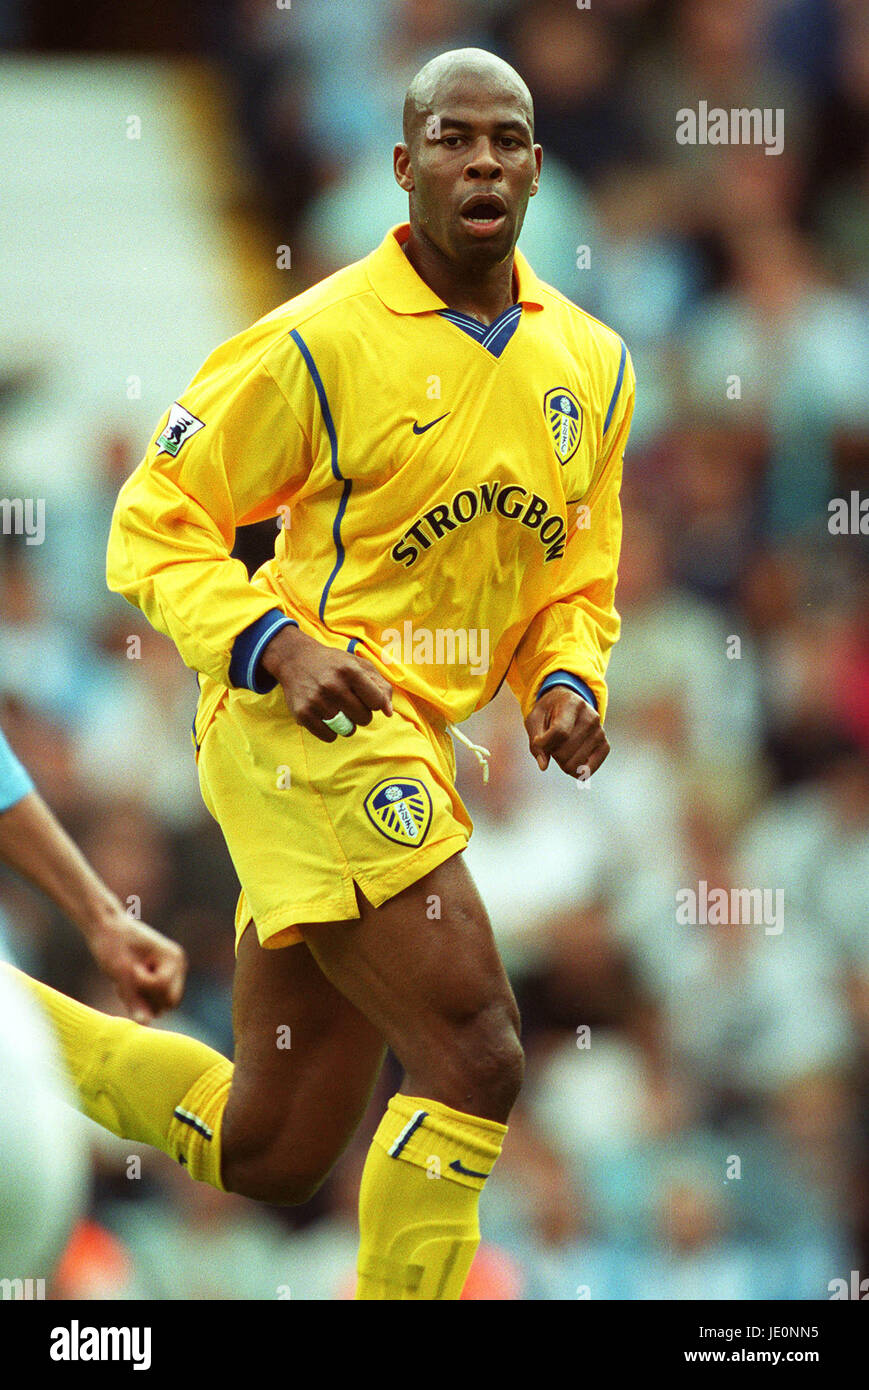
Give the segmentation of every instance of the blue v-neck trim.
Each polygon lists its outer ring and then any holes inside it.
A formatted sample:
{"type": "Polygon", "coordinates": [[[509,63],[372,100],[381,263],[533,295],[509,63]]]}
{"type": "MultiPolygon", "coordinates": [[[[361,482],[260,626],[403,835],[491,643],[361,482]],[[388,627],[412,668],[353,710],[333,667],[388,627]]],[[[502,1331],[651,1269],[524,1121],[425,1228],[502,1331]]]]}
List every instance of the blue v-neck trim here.
{"type": "Polygon", "coordinates": [[[518,327],[522,311],[522,303],[512,305],[496,318],[491,325],[484,325],[471,316],[455,309],[446,308],[438,311],[440,315],[446,318],[464,331],[494,356],[499,358],[518,327]]]}

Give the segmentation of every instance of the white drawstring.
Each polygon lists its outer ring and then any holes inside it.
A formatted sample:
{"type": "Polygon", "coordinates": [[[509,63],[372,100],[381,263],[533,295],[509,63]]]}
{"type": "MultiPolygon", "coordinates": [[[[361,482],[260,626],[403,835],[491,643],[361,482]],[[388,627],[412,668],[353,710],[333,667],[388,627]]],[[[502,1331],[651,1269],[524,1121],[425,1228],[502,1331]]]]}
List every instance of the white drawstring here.
{"type": "Polygon", "coordinates": [[[474,753],[482,769],[483,785],[489,784],[489,771],[488,758],[492,756],[489,749],[474,743],[457,728],[451,724],[447,726],[455,736],[474,753]]]}

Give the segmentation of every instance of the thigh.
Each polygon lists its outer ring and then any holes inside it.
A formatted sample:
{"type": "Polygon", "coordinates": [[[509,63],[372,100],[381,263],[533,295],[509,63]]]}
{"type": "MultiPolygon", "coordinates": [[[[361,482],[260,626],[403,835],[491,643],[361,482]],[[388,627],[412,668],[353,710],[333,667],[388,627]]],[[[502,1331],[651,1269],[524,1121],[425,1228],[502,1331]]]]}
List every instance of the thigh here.
{"type": "Polygon", "coordinates": [[[266,1145],[284,1152],[293,1167],[330,1166],[349,1141],[365,1109],[383,1062],[386,1046],[375,1025],[327,979],[304,944],[274,949],[262,948],[251,925],[244,933],[238,948],[233,1000],[233,1026],[235,1038],[234,1074],[225,1122],[235,1160],[243,1160],[246,1152],[257,1153],[266,1145]]]}
{"type": "Polygon", "coordinates": [[[305,939],[322,970],[345,997],[363,1011],[411,1076],[429,1072],[431,1055],[449,1054],[466,1028],[484,1043],[489,1036],[495,1045],[506,1031],[518,1035],[519,1019],[515,999],[495,944],[488,916],[461,855],[456,855],[376,909],[360,898],[360,918],[354,921],[302,927],[305,939]]]}

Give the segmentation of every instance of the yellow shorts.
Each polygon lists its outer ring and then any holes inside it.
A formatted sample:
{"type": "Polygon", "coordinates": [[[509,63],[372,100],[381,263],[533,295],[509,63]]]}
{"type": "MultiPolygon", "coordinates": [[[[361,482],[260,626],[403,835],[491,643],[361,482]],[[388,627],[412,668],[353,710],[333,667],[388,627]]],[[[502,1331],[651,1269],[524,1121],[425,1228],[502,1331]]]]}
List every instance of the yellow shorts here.
{"type": "Polygon", "coordinates": [[[376,711],[370,725],[326,745],[291,719],[280,686],[265,696],[234,689],[225,693],[201,738],[197,759],[201,791],[207,808],[220,825],[242,888],[235,919],[236,947],[251,918],[263,947],[282,947],[303,940],[297,924],[359,918],[354,881],[375,908],[466,847],[473,824],[455,788],[455,754],[446,723],[437,711],[394,688],[392,718],[376,711]]]}

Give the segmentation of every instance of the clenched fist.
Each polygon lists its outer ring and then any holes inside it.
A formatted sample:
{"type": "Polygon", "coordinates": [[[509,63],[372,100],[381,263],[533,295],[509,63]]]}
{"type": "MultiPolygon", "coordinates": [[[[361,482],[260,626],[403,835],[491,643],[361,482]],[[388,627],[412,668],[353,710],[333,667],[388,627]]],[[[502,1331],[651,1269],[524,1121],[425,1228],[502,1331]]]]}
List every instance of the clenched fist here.
{"type": "Polygon", "coordinates": [[[581,769],[587,769],[583,775],[584,779],[592,775],[608,756],[610,748],[597,711],[585,700],[566,686],[554,686],[538,700],[525,722],[531,752],[541,769],[545,771],[552,757],[567,775],[578,778],[581,769]]]}
{"type": "Polygon", "coordinates": [[[388,716],[392,715],[392,686],[366,659],[351,653],[329,648],[294,627],[286,626],[266,645],[260,663],[281,685],[289,711],[297,722],[323,742],[332,743],[338,735],[324,725],[324,721],[342,712],[356,726],[369,725],[374,711],[381,710],[388,716]]]}

